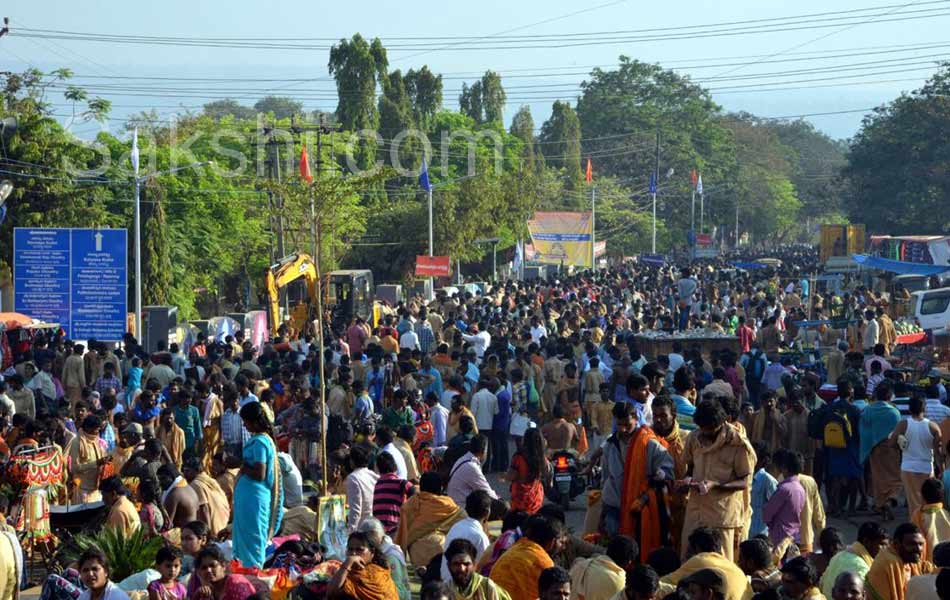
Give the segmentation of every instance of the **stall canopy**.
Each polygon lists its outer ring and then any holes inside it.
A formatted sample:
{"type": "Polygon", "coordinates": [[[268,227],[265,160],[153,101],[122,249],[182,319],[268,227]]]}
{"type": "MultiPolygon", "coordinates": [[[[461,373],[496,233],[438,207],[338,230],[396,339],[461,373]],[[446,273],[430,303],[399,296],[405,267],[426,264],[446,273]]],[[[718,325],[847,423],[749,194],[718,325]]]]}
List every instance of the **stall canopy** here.
{"type": "Polygon", "coordinates": [[[899,274],[920,275],[927,276],[942,273],[950,270],[950,266],[916,263],[894,260],[872,256],[855,254],[851,257],[863,267],[887,271],[899,274]]]}

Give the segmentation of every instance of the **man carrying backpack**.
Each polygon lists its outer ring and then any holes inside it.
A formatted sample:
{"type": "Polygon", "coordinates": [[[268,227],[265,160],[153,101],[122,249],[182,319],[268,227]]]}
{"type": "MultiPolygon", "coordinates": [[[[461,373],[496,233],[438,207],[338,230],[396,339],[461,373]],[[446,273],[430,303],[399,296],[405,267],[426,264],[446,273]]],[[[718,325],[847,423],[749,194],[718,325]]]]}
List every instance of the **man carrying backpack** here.
{"type": "Polygon", "coordinates": [[[746,385],[749,395],[749,400],[757,411],[759,408],[763,374],[767,366],[767,362],[765,354],[761,349],[758,341],[753,341],[749,351],[742,356],[740,362],[745,370],[746,385]]]}
{"type": "Polygon", "coordinates": [[[853,516],[863,470],[860,460],[860,447],[859,430],[860,412],[853,404],[853,389],[851,384],[845,377],[837,381],[838,398],[823,411],[822,438],[826,459],[829,500],[833,515],[838,513],[847,503],[849,515],[853,516]]]}

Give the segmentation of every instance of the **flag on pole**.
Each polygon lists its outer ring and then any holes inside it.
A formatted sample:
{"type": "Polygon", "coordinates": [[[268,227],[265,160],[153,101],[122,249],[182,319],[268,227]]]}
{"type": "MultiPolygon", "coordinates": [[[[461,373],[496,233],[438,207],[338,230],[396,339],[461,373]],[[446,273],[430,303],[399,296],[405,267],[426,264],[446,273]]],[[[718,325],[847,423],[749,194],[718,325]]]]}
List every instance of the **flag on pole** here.
{"type": "Polygon", "coordinates": [[[699,175],[697,181],[696,188],[697,194],[698,192],[701,196],[703,193],[703,187],[701,175],[699,175]]]}
{"type": "Polygon", "coordinates": [[[657,177],[655,171],[651,173],[649,185],[649,194],[657,194],[657,177]]]}
{"type": "Polygon", "coordinates": [[[523,240],[519,240],[516,244],[514,261],[513,262],[513,269],[516,273],[520,273],[521,267],[524,259],[523,254],[523,240]]]}
{"type": "Polygon", "coordinates": [[[698,175],[696,169],[692,169],[690,173],[691,184],[694,189],[696,188],[698,179],[698,175]]]}
{"type": "Polygon", "coordinates": [[[427,191],[432,191],[432,186],[429,179],[426,160],[424,158],[423,160],[419,177],[419,183],[421,188],[427,191]]]}
{"type": "Polygon", "coordinates": [[[307,181],[307,183],[312,183],[313,179],[310,169],[307,151],[305,144],[302,148],[299,165],[300,174],[303,179],[307,181]]]}
{"type": "Polygon", "coordinates": [[[591,183],[592,181],[592,165],[590,157],[589,159],[588,157],[587,161],[585,178],[587,183],[591,183]]]}
{"type": "Polygon", "coordinates": [[[134,175],[138,178],[139,170],[140,155],[139,152],[138,143],[137,128],[133,129],[132,146],[130,156],[132,166],[134,171],[134,175]]]}

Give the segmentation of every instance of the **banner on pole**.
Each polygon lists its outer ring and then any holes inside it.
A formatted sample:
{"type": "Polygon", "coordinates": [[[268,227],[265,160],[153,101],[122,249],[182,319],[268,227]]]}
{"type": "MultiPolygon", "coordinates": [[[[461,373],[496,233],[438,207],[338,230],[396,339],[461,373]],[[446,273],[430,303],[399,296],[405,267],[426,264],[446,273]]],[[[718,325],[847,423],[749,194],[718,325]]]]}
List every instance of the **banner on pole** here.
{"type": "Polygon", "coordinates": [[[528,221],[528,227],[532,240],[532,252],[527,254],[526,260],[548,264],[560,264],[591,268],[592,216],[590,212],[539,212],[534,214],[534,218],[528,221]]]}
{"type": "Polygon", "coordinates": [[[450,256],[435,256],[417,255],[415,272],[415,276],[419,278],[430,277],[450,277],[450,256]]]}

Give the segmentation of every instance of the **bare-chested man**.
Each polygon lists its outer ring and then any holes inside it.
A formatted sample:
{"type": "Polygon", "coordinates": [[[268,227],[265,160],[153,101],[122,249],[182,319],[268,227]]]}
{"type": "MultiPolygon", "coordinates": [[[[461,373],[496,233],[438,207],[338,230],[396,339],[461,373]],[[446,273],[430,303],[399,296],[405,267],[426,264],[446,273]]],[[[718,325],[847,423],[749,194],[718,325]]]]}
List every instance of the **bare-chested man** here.
{"type": "Polygon", "coordinates": [[[556,451],[568,449],[574,449],[578,441],[578,435],[576,426],[568,421],[564,418],[563,410],[560,404],[555,404],[553,410],[553,420],[543,426],[541,432],[546,442],[549,451],[556,451]]]}
{"type": "Polygon", "coordinates": [[[182,527],[192,521],[197,520],[200,503],[194,488],[190,487],[185,479],[173,465],[166,464],[158,469],[158,477],[161,487],[164,491],[163,498],[163,504],[169,519],[173,527],[182,527]]]}

